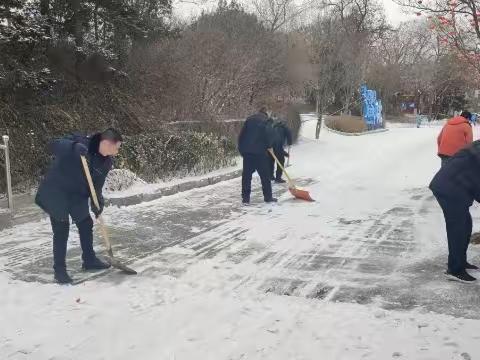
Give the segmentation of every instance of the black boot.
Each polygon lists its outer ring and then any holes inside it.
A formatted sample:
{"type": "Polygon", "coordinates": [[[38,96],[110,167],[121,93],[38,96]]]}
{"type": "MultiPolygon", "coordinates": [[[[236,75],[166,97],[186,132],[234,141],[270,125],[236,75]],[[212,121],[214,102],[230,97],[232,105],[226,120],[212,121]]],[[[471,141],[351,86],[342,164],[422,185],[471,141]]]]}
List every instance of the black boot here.
{"type": "Polygon", "coordinates": [[[102,270],[110,268],[111,266],[110,264],[105,262],[101,260],[96,257],[93,258],[93,259],[86,261],[83,262],[82,267],[83,270],[102,270]]]}
{"type": "Polygon", "coordinates": [[[55,269],[54,272],[54,278],[57,283],[62,284],[70,284],[74,281],[72,279],[69,275],[66,270],[66,268],[62,268],[58,269],[55,269]]]}
{"type": "Polygon", "coordinates": [[[457,273],[453,273],[449,271],[448,270],[445,274],[450,280],[457,281],[465,283],[472,283],[476,281],[476,278],[475,278],[470,275],[465,271],[464,271],[457,273]]]}
{"type": "Polygon", "coordinates": [[[273,198],[267,199],[265,199],[265,203],[274,203],[278,202],[278,199],[271,197],[273,198]]]}
{"type": "Polygon", "coordinates": [[[465,268],[468,270],[478,270],[476,271],[480,270],[478,266],[471,264],[467,262],[465,268]]]}
{"type": "Polygon", "coordinates": [[[285,180],[281,178],[277,178],[276,180],[275,178],[275,183],[280,184],[286,183],[286,182],[285,180]]]}

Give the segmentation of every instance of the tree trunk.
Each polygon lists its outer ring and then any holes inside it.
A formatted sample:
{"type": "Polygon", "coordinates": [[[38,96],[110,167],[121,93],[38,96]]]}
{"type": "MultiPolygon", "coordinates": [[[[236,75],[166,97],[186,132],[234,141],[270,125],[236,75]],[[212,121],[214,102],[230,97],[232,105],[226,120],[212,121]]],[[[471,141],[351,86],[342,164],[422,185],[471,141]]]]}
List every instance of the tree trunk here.
{"type": "Polygon", "coordinates": [[[50,0],[40,0],[40,14],[45,17],[47,18],[45,28],[44,26],[45,33],[49,36],[51,36],[51,30],[50,11],[50,0]]]}
{"type": "Polygon", "coordinates": [[[40,14],[43,16],[48,16],[50,12],[50,0],[40,0],[40,14]]]}
{"type": "Polygon", "coordinates": [[[119,63],[120,67],[124,65],[127,59],[128,55],[127,43],[126,39],[126,35],[124,31],[122,23],[120,21],[116,21],[114,24],[114,47],[115,51],[118,55],[119,63]]]}
{"type": "Polygon", "coordinates": [[[105,20],[103,20],[103,44],[107,43],[106,42],[107,32],[107,22],[106,24],[105,20]]]}
{"type": "Polygon", "coordinates": [[[350,88],[347,92],[345,99],[345,105],[343,109],[342,113],[344,113],[348,115],[350,115],[349,110],[350,110],[351,96],[351,90],[350,88]]]}
{"type": "Polygon", "coordinates": [[[98,1],[95,1],[94,16],[94,27],[95,39],[98,44],[99,41],[99,37],[98,20],[98,1]]]}
{"type": "Polygon", "coordinates": [[[317,102],[318,106],[318,112],[319,110],[318,117],[316,126],[316,130],[315,137],[317,139],[319,139],[319,137],[322,125],[323,111],[323,106],[317,102]]]}
{"type": "Polygon", "coordinates": [[[83,32],[81,14],[80,12],[81,8],[81,0],[71,0],[72,9],[73,13],[73,33],[75,40],[75,42],[77,47],[82,47],[83,45],[83,32]]]}

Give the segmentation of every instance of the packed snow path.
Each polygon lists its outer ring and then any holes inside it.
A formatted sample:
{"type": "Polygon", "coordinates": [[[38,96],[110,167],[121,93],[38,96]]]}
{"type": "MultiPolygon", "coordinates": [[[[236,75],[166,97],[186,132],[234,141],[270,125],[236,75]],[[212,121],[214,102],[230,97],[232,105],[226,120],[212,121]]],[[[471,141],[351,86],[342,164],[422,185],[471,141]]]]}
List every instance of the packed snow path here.
{"type": "MultiPolygon", "coordinates": [[[[105,215],[111,231],[116,255],[138,271],[138,277],[127,277],[113,270],[94,275],[80,273],[79,245],[76,233],[71,236],[68,265],[74,278],[86,281],[72,288],[51,285],[51,230],[47,220],[18,226],[0,233],[1,299],[0,354],[7,354],[6,359],[309,359],[405,358],[414,359],[467,359],[480,354],[478,328],[480,287],[447,282],[443,275],[446,259],[446,242],[442,214],[426,186],[440,164],[435,155],[435,137],[439,128],[396,128],[384,133],[359,137],[346,137],[323,132],[319,141],[312,140],[315,123],[307,122],[303,130],[304,138],[292,153],[291,175],[310,191],[317,203],[306,203],[291,199],[284,186],[275,185],[275,192],[282,197],[278,205],[263,205],[258,182],[252,207],[240,206],[240,179],[142,204],[124,208],[108,208],[105,215]],[[65,341],[58,341],[58,332],[65,333],[65,341]]],[[[471,262],[480,264],[480,248],[471,247],[471,262]]],[[[473,209],[474,226],[480,223],[479,213],[473,209]]]]}

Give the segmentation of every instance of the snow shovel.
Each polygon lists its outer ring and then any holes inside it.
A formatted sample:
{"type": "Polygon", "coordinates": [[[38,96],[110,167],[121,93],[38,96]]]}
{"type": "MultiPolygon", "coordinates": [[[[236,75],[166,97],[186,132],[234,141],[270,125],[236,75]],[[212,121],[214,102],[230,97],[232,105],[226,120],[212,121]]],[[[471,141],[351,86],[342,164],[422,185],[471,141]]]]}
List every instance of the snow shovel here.
{"type": "Polygon", "coordinates": [[[296,198],[312,202],[316,200],[312,199],[308,191],[297,188],[293,181],[288,174],[285,169],[281,164],[278,159],[274,153],[270,148],[268,151],[272,156],[277,164],[282,170],[286,177],[287,177],[289,190],[292,195],[296,198]]]}
{"type": "MultiPolygon", "coordinates": [[[[120,270],[128,274],[133,275],[138,273],[136,271],[128,267],[115,258],[113,254],[112,248],[109,237],[108,231],[104,223],[102,216],[98,216],[98,221],[100,225],[100,229],[104,240],[108,256],[107,260],[111,266],[120,270]]],[[[98,199],[93,183],[91,176],[86,158],[83,156],[81,156],[82,165],[86,176],[90,191],[92,200],[97,209],[100,209],[98,199]]]]}

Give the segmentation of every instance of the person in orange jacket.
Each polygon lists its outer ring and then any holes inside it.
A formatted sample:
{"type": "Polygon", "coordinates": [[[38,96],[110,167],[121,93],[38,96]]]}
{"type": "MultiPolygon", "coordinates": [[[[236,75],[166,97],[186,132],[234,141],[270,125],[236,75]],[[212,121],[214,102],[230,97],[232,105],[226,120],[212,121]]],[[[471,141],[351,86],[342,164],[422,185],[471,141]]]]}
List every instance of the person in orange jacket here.
{"type": "Polygon", "coordinates": [[[442,166],[454,155],[461,149],[473,142],[473,134],[472,127],[470,123],[471,117],[471,113],[467,111],[463,111],[460,116],[456,116],[449,120],[444,126],[437,139],[438,149],[438,155],[442,161],[442,166]]]}

